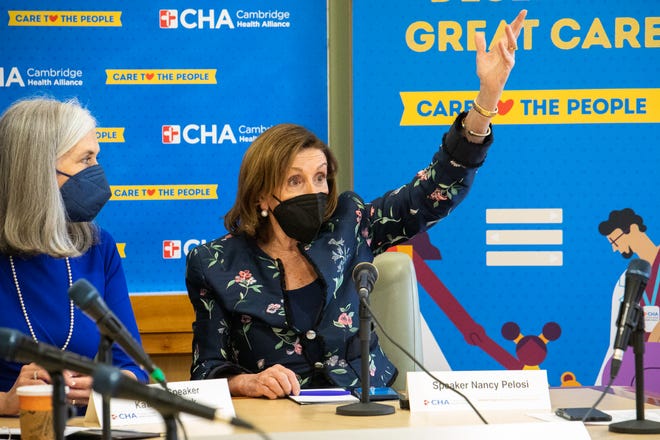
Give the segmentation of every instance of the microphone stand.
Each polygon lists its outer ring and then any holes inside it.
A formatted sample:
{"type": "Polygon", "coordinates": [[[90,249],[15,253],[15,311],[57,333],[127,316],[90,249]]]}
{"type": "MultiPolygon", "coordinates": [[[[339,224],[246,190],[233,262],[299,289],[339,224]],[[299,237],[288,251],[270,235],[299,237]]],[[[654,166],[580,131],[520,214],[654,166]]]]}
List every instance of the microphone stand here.
{"type": "Polygon", "coordinates": [[[166,440],[177,440],[178,438],[177,430],[176,417],[174,414],[170,414],[166,415],[165,414],[161,414],[163,418],[165,424],[166,430],[166,440]]]}
{"type": "MultiPolygon", "coordinates": [[[[102,421],[101,425],[102,429],[102,440],[112,440],[111,431],[111,412],[110,408],[111,396],[106,393],[102,395],[102,421]]],[[[97,356],[98,362],[108,365],[112,365],[112,353],[111,348],[114,341],[109,337],[102,334],[100,341],[97,356]]]]}
{"type": "Polygon", "coordinates": [[[635,329],[632,335],[630,344],[633,348],[635,359],[635,381],[636,409],[636,419],[609,424],[609,431],[620,433],[635,434],[656,434],[660,433],[660,423],[652,420],[645,420],[644,409],[644,370],[643,366],[644,360],[644,329],[642,317],[642,313],[638,313],[638,318],[635,329]]]}
{"type": "Polygon", "coordinates": [[[372,317],[367,306],[368,302],[368,298],[367,294],[360,291],[360,305],[359,309],[360,325],[359,334],[361,350],[361,385],[360,402],[336,407],[336,413],[340,415],[359,416],[372,416],[393,414],[395,411],[393,406],[380,404],[370,401],[369,393],[370,389],[370,351],[371,319],[372,317]]]}
{"type": "Polygon", "coordinates": [[[66,392],[64,378],[61,371],[51,372],[49,372],[51,377],[53,390],[52,398],[53,416],[53,424],[55,440],[64,440],[64,433],[66,424],[68,417],[68,413],[66,401],[66,392]]]}

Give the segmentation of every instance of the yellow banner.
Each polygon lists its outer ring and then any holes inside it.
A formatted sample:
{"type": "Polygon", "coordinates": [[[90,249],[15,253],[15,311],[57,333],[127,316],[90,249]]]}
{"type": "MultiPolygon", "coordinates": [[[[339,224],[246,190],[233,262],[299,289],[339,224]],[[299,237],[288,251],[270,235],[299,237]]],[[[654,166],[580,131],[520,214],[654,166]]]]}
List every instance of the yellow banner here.
{"type": "Polygon", "coordinates": [[[43,11],[8,11],[9,15],[8,26],[37,26],[70,27],[121,27],[121,11],[43,11]]]}
{"type": "Polygon", "coordinates": [[[170,84],[217,84],[216,77],[216,73],[217,69],[106,69],[106,84],[122,84],[126,85],[143,84],[151,84],[155,85],[170,84]]]}
{"type": "Polygon", "coordinates": [[[97,127],[96,131],[97,137],[98,142],[113,143],[121,143],[125,142],[124,137],[124,127],[97,127]]]}
{"type": "Polygon", "coordinates": [[[111,185],[111,189],[112,195],[110,200],[115,201],[144,200],[185,200],[208,199],[217,199],[217,184],[190,184],[187,185],[111,185]]]}
{"type": "Polygon", "coordinates": [[[126,243],[116,243],[116,246],[119,254],[121,258],[126,258],[126,255],[125,251],[126,243]]]}
{"type": "MultiPolygon", "coordinates": [[[[599,123],[660,123],[660,89],[563,89],[561,90],[541,90],[505,91],[498,104],[499,113],[492,121],[498,124],[566,124],[599,123]]],[[[424,92],[399,92],[404,107],[400,123],[401,126],[442,125],[450,125],[459,113],[470,108],[472,101],[476,95],[476,91],[428,91],[424,92]]]]}

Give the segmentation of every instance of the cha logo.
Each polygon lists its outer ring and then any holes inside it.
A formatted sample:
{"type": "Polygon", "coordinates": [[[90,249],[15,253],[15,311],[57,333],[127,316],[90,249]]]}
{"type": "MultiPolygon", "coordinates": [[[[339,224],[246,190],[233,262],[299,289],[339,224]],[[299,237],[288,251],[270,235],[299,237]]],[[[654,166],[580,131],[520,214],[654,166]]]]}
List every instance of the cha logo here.
{"type": "Polygon", "coordinates": [[[111,419],[116,420],[126,420],[137,419],[138,417],[136,413],[114,413],[111,415],[111,419]]]}
{"type": "Polygon", "coordinates": [[[224,26],[233,29],[234,24],[227,9],[217,11],[213,9],[206,10],[198,9],[186,9],[180,12],[175,9],[161,9],[159,12],[159,27],[162,29],[178,29],[180,24],[181,28],[190,29],[202,29],[206,28],[215,29],[219,29],[224,26]]]}
{"type": "Polygon", "coordinates": [[[424,402],[423,402],[425,406],[443,406],[448,405],[450,404],[449,400],[445,399],[436,399],[426,400],[425,398],[424,402]]]}
{"type": "Polygon", "coordinates": [[[162,144],[180,144],[181,140],[180,136],[181,130],[179,125],[163,125],[161,135],[162,133],[162,144]]]}
{"type": "Polygon", "coordinates": [[[188,144],[221,144],[228,142],[235,144],[237,143],[236,137],[230,124],[219,125],[215,124],[208,125],[204,124],[189,124],[183,127],[175,124],[169,124],[167,125],[162,125],[161,134],[161,139],[163,144],[180,144],[182,141],[188,144]]]}
{"type": "Polygon", "coordinates": [[[657,321],[660,317],[660,313],[656,310],[648,308],[647,310],[646,307],[643,311],[644,318],[657,321]]]}
{"type": "Polygon", "coordinates": [[[13,84],[17,84],[21,87],[26,87],[20,72],[17,67],[12,67],[9,71],[5,77],[5,69],[2,67],[0,67],[0,87],[9,87],[13,84]]]}
{"type": "Polygon", "coordinates": [[[162,249],[162,255],[163,259],[180,259],[184,256],[187,256],[191,249],[201,244],[205,244],[207,240],[203,239],[199,240],[195,239],[189,239],[182,245],[181,240],[163,240],[162,249]]]}

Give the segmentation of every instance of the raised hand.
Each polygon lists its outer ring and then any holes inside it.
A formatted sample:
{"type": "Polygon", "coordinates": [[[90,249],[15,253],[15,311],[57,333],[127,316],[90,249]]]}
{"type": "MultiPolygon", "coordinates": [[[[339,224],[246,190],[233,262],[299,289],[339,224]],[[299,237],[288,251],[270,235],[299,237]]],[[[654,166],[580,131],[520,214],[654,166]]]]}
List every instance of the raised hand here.
{"type": "Polygon", "coordinates": [[[507,25],[505,29],[505,34],[498,39],[493,46],[493,50],[488,52],[484,34],[480,32],[475,34],[477,74],[480,84],[479,92],[474,101],[473,108],[462,122],[464,129],[464,134],[470,142],[482,143],[491,132],[489,127],[491,119],[497,114],[498,103],[515,62],[515,52],[518,48],[517,39],[523,26],[527,11],[522,9],[512,23],[507,25]]]}
{"type": "Polygon", "coordinates": [[[484,34],[481,32],[475,34],[475,43],[477,51],[476,61],[477,67],[477,72],[480,82],[480,91],[485,102],[478,102],[483,106],[492,104],[492,99],[495,99],[495,105],[502,92],[512,69],[515,63],[515,52],[518,48],[517,43],[517,39],[521,31],[527,12],[526,10],[521,10],[512,23],[506,26],[505,32],[493,46],[492,51],[487,51],[486,43],[484,34]]]}

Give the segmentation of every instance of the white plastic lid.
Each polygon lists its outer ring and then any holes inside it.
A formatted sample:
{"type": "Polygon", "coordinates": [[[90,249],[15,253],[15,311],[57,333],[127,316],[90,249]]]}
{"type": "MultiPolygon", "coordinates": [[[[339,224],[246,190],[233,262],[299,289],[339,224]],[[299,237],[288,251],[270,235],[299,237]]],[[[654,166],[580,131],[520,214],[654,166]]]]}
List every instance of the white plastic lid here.
{"type": "Polygon", "coordinates": [[[48,384],[44,384],[42,385],[30,385],[22,386],[17,388],[17,395],[22,396],[48,396],[52,395],[53,391],[52,385],[48,384]]]}

